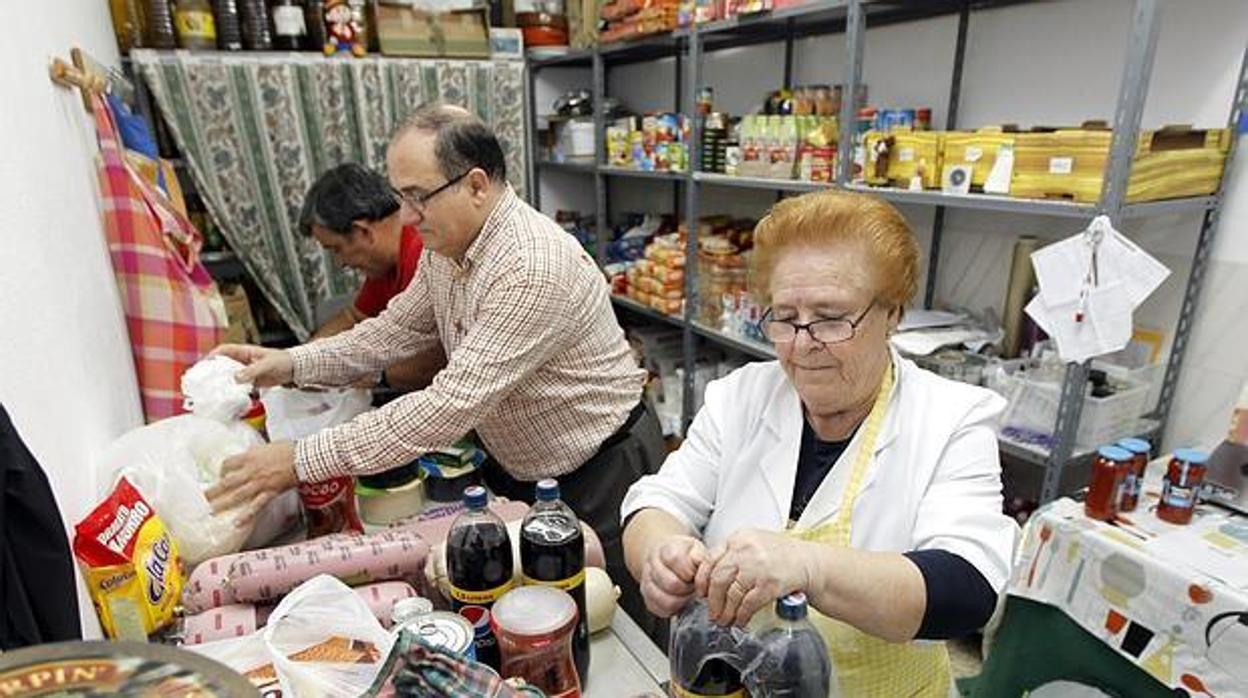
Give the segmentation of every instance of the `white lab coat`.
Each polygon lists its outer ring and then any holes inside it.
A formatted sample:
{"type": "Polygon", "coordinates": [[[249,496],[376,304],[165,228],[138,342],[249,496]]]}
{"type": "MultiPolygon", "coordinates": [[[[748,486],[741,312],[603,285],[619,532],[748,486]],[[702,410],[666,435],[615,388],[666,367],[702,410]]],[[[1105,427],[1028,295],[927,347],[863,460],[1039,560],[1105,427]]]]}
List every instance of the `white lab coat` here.
{"type": "MultiPolygon", "coordinates": [[[[945,549],[969,561],[999,594],[1008,579],[1018,525],[1002,513],[1002,486],[995,423],[1006,402],[992,391],[944,379],[894,355],[897,377],[875,448],[875,460],[868,472],[851,519],[851,545],[864,550],[901,552],[924,549],[945,549]]],[[[777,362],[752,363],[707,386],[704,403],[679,450],[669,456],[659,472],[634,483],[622,505],[622,517],[648,507],[664,510],[691,527],[710,548],[740,529],[783,530],[786,526],[796,474],[804,418],[799,396],[777,362]]],[[[860,429],[808,504],[797,525],[804,530],[832,520],[837,513],[853,461],[863,435],[860,429]]]]}

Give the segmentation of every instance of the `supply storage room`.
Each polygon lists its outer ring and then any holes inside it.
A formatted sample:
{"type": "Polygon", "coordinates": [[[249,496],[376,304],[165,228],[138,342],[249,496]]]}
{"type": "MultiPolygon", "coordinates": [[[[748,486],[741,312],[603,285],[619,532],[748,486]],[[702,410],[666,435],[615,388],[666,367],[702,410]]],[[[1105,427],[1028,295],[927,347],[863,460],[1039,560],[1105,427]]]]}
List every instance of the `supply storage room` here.
{"type": "Polygon", "coordinates": [[[1248,129],[1248,5],[1232,0],[49,0],[28,6],[5,48],[3,253],[0,257],[0,552],[0,692],[5,695],[572,696],[1248,696],[1248,689],[1248,340],[1248,173],[1239,139],[1248,129]]]}

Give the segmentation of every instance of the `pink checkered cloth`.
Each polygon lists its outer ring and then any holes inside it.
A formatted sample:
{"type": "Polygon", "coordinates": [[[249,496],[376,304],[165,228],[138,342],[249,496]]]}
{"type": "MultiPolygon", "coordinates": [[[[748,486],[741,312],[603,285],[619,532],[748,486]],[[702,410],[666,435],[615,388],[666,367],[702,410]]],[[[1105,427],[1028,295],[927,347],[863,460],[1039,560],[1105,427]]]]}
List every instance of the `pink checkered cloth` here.
{"type": "Polygon", "coordinates": [[[203,239],[193,225],[170,205],[167,200],[127,164],[115,120],[104,98],[93,97],[93,111],[100,149],[99,176],[105,232],[126,319],[144,411],[148,422],[183,413],[180,379],[183,372],[220,343],[227,321],[224,305],[214,281],[198,258],[203,239]]]}

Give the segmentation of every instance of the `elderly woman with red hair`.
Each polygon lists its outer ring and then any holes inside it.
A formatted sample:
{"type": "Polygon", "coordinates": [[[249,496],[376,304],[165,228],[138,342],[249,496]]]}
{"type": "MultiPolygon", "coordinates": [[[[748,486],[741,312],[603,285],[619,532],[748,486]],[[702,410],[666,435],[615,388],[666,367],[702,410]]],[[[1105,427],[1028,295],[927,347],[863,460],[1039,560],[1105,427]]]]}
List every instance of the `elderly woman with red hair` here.
{"type": "Polygon", "coordinates": [[[917,286],[918,249],[907,223],[890,204],[865,195],[826,190],[778,202],[756,228],[752,287],[768,307],[762,323],[779,361],[749,365],[712,384],[682,446],[667,459],[660,472],[634,483],[622,506],[626,559],[651,611],[664,617],[676,614],[697,596],[707,599],[712,617],[722,624],[743,624],[784,594],[803,590],[830,651],[841,693],[851,696],[948,695],[953,685],[943,640],[977,630],[989,619],[1009,574],[1017,526],[1004,514],[995,422],[1005,403],[991,391],[943,379],[898,356],[888,342],[917,286]]]}

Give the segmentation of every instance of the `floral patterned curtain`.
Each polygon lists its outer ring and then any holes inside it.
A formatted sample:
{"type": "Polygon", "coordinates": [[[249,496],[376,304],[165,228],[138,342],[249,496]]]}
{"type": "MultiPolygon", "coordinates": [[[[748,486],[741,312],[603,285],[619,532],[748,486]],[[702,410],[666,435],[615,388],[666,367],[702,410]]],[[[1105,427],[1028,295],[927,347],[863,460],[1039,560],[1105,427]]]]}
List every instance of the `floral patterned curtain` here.
{"type": "Polygon", "coordinates": [[[521,197],[525,192],[525,79],[523,62],[372,58],[331,60],[312,54],[229,55],[135,50],[131,58],[148,86],[185,157],[209,213],[266,296],[302,341],[315,330],[315,310],[320,301],[352,292],[360,282],[354,273],[336,266],[314,240],[298,234],[296,224],[303,196],[320,172],[343,162],[358,162],[381,171],[390,132],[415,108],[431,101],[445,101],[470,109],[494,128],[506,155],[509,178],[521,197]]]}

